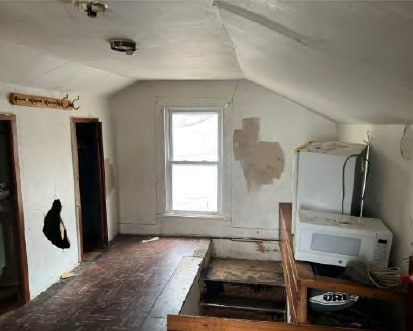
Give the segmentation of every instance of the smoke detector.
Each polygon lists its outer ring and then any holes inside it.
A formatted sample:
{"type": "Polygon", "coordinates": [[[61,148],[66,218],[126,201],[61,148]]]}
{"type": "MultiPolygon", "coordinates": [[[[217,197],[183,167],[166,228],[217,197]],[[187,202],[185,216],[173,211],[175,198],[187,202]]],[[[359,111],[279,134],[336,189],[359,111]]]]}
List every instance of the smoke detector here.
{"type": "Polygon", "coordinates": [[[80,0],[74,2],[75,7],[79,10],[86,12],[88,17],[93,18],[97,17],[97,14],[105,12],[109,7],[107,4],[101,1],[92,1],[80,0]]]}
{"type": "Polygon", "coordinates": [[[127,39],[113,39],[108,42],[110,42],[110,46],[112,50],[124,53],[127,55],[133,55],[133,53],[137,50],[136,43],[135,41],[127,39]]]}

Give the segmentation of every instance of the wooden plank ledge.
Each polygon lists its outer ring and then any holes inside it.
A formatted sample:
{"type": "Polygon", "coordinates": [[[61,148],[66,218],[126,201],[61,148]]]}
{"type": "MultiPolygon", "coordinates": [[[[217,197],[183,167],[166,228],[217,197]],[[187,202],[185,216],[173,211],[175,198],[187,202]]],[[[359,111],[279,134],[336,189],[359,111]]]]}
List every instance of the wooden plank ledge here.
{"type": "Polygon", "coordinates": [[[174,315],[167,315],[167,330],[170,331],[247,331],[254,331],[354,331],[354,329],[348,328],[337,328],[306,325],[291,324],[274,322],[256,321],[208,317],[196,316],[174,315]]]}
{"type": "Polygon", "coordinates": [[[250,284],[255,284],[284,287],[285,285],[281,264],[279,261],[260,261],[236,259],[212,258],[210,261],[204,277],[205,280],[237,283],[250,284]]]}
{"type": "Polygon", "coordinates": [[[383,289],[375,288],[361,284],[356,283],[350,280],[332,278],[323,276],[318,276],[314,275],[311,279],[307,278],[303,278],[299,277],[298,281],[299,285],[304,287],[329,291],[338,292],[342,292],[354,294],[363,297],[371,299],[377,299],[381,300],[403,302],[405,298],[406,293],[404,291],[392,289],[383,289]]]}

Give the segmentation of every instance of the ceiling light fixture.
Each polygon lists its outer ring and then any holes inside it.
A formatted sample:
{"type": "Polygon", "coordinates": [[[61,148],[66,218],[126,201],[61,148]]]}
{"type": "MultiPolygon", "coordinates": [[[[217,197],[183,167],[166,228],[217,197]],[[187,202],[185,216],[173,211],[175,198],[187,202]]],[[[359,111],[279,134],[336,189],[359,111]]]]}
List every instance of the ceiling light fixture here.
{"type": "Polygon", "coordinates": [[[133,55],[133,53],[137,50],[136,43],[135,41],[127,39],[114,39],[110,40],[110,46],[112,50],[124,53],[128,55],[133,55]]]}
{"type": "Polygon", "coordinates": [[[74,2],[75,7],[79,10],[86,12],[88,17],[93,18],[97,17],[97,14],[105,12],[109,7],[107,4],[101,1],[90,1],[80,0],[74,2]]]}

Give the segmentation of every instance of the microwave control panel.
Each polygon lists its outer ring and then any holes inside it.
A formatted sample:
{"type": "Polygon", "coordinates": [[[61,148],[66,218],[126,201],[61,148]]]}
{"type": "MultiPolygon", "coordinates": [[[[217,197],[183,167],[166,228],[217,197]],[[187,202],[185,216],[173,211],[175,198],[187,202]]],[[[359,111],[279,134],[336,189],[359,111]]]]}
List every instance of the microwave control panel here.
{"type": "Polygon", "coordinates": [[[387,239],[382,238],[378,238],[376,244],[376,249],[374,250],[373,265],[373,266],[377,266],[382,264],[383,262],[388,260],[389,246],[390,243],[391,245],[391,241],[387,239]]]}

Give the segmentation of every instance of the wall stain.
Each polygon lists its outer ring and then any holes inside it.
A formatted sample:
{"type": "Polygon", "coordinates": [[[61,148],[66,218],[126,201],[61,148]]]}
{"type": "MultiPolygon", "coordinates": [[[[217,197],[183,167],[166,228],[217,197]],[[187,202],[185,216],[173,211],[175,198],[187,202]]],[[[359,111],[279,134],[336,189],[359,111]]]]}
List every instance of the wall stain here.
{"type": "Polygon", "coordinates": [[[277,249],[272,249],[268,247],[265,246],[264,242],[260,241],[261,242],[255,242],[256,247],[257,246],[256,250],[259,252],[263,253],[270,252],[277,252],[277,249]]]}
{"type": "Polygon", "coordinates": [[[242,129],[238,129],[234,130],[233,141],[233,149],[235,160],[240,161],[247,183],[248,191],[256,191],[260,186],[273,183],[274,179],[279,179],[284,169],[284,154],[282,149],[278,142],[267,142],[259,140],[260,121],[259,118],[246,118],[242,120],[242,129]]]}
{"type": "Polygon", "coordinates": [[[114,167],[110,159],[106,158],[104,162],[105,170],[105,180],[106,186],[105,184],[106,194],[109,195],[114,189],[116,184],[116,180],[114,167]]]}
{"type": "Polygon", "coordinates": [[[267,251],[266,250],[265,246],[263,242],[256,242],[257,250],[258,251],[263,253],[267,251]]]}

